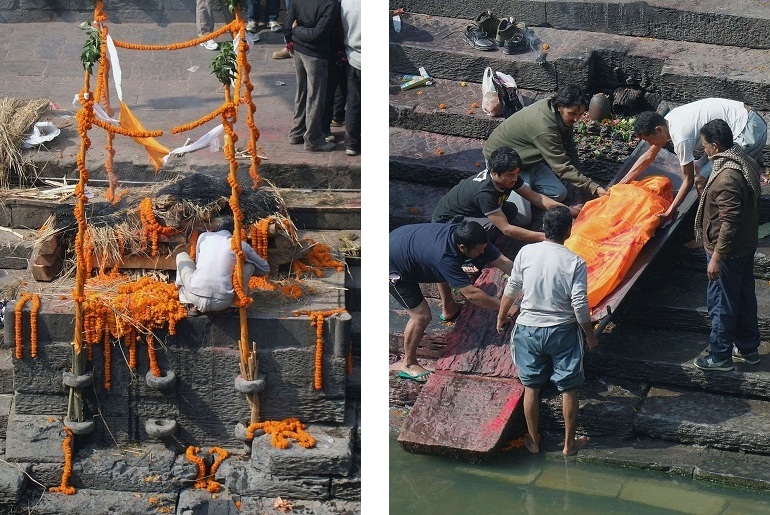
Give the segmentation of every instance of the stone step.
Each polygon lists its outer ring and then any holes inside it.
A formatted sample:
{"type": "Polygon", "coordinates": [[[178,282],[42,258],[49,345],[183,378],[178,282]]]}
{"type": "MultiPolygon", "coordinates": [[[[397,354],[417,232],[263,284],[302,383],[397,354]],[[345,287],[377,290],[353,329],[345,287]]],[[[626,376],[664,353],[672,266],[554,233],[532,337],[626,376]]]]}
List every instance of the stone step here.
{"type": "MultiPolygon", "coordinates": [[[[756,279],[770,280],[770,236],[762,238],[758,242],[758,247],[754,257],[754,275],[756,279]]],[[[681,264],[695,271],[705,273],[707,262],[705,251],[701,248],[697,249],[690,249],[683,246],[679,246],[677,258],[681,264]]],[[[767,199],[763,198],[763,205],[770,207],[770,198],[767,199]]]]}
{"type": "Polygon", "coordinates": [[[757,366],[735,361],[735,370],[728,372],[703,371],[693,365],[693,359],[702,355],[709,345],[708,334],[674,329],[667,327],[652,329],[647,326],[629,325],[621,323],[610,332],[601,335],[599,349],[585,355],[585,369],[589,374],[643,382],[652,385],[668,385],[770,399],[770,342],[764,339],[759,349],[762,360],[757,366]]]}
{"type": "Polygon", "coordinates": [[[12,349],[12,345],[8,344],[0,348],[0,395],[7,394],[11,394],[14,392],[13,383],[13,375],[14,371],[13,366],[12,349]]]}
{"type": "Polygon", "coordinates": [[[652,388],[648,393],[634,423],[635,431],[651,437],[691,444],[704,445],[720,449],[735,450],[756,454],[770,454],[770,401],[683,389],[652,388]]]}
{"type": "Polygon", "coordinates": [[[470,22],[483,10],[490,9],[499,17],[512,16],[535,27],[536,32],[541,27],[551,27],[569,30],[580,30],[670,40],[672,45],[684,41],[753,48],[770,48],[770,12],[760,7],[753,0],[739,0],[727,3],[716,0],[673,4],[665,0],[652,0],[634,4],[623,0],[594,1],[570,0],[555,2],[540,0],[525,0],[512,3],[501,0],[491,0],[484,2],[455,2],[451,0],[390,0],[391,9],[402,7],[409,12],[401,17],[408,22],[415,14],[461,18],[470,22]]]}
{"type": "MultiPolygon", "coordinates": [[[[635,289],[624,300],[621,316],[616,318],[619,323],[628,323],[652,329],[666,329],[670,331],[710,332],[710,321],[706,305],[706,296],[707,278],[704,270],[700,271],[671,266],[666,270],[658,265],[655,269],[646,271],[645,276],[635,285],[635,289]]],[[[770,340],[770,283],[764,279],[755,279],[757,299],[760,337],[764,340],[770,340]]]]}
{"type": "Polygon", "coordinates": [[[770,56],[765,49],[750,49],[685,42],[673,44],[669,41],[584,31],[537,27],[534,32],[538,45],[543,41],[550,45],[547,65],[535,63],[538,51],[509,56],[498,51],[484,52],[473,49],[462,39],[468,20],[435,16],[416,15],[404,17],[401,33],[390,32],[390,70],[397,73],[415,74],[422,65],[432,77],[479,83],[487,66],[511,74],[522,88],[551,92],[565,84],[575,84],[590,90],[613,90],[619,87],[638,87],[662,99],[683,103],[709,96],[719,96],[741,100],[761,110],[770,110],[770,78],[764,70],[770,69],[770,56]]]}
{"type": "Polygon", "coordinates": [[[0,230],[0,269],[17,270],[26,270],[28,267],[28,261],[35,246],[38,235],[38,231],[34,230],[17,228],[8,231],[0,230]]]}
{"type": "MultiPolygon", "coordinates": [[[[498,125],[504,121],[504,117],[490,117],[481,110],[481,85],[478,81],[470,82],[436,78],[432,85],[403,91],[399,87],[403,75],[390,73],[389,120],[390,126],[410,130],[485,140],[498,125]]],[[[626,149],[621,145],[613,145],[610,150],[600,149],[602,157],[621,162],[632,152],[638,141],[634,137],[626,149]]],[[[582,143],[581,134],[576,134],[575,139],[578,146],[578,153],[583,161],[594,159],[593,151],[597,150],[597,146],[589,142],[582,143]]],[[[552,93],[519,88],[525,106],[550,95],[552,93]]],[[[660,111],[664,108],[672,109],[682,104],[663,102],[656,108],[660,111]]],[[[766,145],[763,154],[763,162],[770,163],[770,145],[766,145]]],[[[770,111],[758,111],[765,120],[770,121],[770,111]]],[[[656,109],[654,105],[649,104],[644,107],[640,105],[637,110],[656,109]]],[[[614,98],[612,91],[606,91],[610,98],[614,98]]]]}

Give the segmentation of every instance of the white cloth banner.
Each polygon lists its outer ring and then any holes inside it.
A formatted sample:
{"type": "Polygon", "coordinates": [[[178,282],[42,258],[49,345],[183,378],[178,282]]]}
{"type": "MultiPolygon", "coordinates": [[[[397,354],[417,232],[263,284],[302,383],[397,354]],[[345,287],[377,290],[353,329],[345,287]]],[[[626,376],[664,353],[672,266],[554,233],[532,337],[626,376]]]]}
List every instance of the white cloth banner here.
{"type": "Polygon", "coordinates": [[[218,138],[220,134],[224,131],[224,126],[221,124],[216,127],[194,142],[172,150],[169,154],[163,158],[164,165],[165,165],[170,155],[187,153],[202,149],[210,145],[212,141],[218,138]]]}

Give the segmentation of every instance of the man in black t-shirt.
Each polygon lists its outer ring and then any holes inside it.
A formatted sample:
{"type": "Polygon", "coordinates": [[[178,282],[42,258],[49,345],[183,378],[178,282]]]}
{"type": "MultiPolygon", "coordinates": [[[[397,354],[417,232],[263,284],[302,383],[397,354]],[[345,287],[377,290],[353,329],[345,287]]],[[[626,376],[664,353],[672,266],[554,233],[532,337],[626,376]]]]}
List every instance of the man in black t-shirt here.
{"type": "Polygon", "coordinates": [[[489,295],[472,284],[468,276],[462,271],[462,266],[467,259],[476,259],[493,265],[507,274],[511,273],[512,262],[493,245],[488,243],[487,234],[477,222],[464,221],[458,224],[417,224],[401,226],[390,233],[389,241],[390,293],[407,311],[409,318],[404,331],[404,358],[399,377],[423,383],[429,374],[418,362],[416,356],[417,346],[432,318],[431,310],[420,289],[420,283],[437,283],[441,301],[441,321],[453,321],[459,314],[462,306],[453,299],[451,289],[456,288],[471,303],[490,309],[499,309],[500,299],[489,295]]]}
{"type": "MultiPolygon", "coordinates": [[[[489,161],[489,169],[481,172],[475,176],[464,179],[452,188],[439,202],[433,212],[432,221],[442,223],[463,220],[471,220],[479,222],[485,229],[489,230],[495,227],[507,236],[522,241],[534,242],[545,241],[543,232],[529,230],[519,226],[530,222],[520,216],[515,205],[511,202],[507,202],[509,196],[513,194],[520,195],[534,205],[544,210],[562,204],[542,194],[535,192],[519,178],[521,160],[517,152],[509,147],[500,147],[493,152],[489,161]]],[[[581,206],[569,208],[573,217],[579,213],[581,206]]]]}

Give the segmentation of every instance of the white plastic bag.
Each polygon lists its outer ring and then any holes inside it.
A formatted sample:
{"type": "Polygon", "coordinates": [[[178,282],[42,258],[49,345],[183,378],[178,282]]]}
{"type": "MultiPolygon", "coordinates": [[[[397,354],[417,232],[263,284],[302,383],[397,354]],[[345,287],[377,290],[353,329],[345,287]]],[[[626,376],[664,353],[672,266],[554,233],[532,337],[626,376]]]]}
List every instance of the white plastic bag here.
{"type": "Polygon", "coordinates": [[[60,134],[60,130],[51,121],[42,121],[40,122],[36,122],[31,133],[27,135],[20,145],[24,149],[29,149],[39,145],[45,142],[50,141],[60,134]]]}
{"type": "Polygon", "coordinates": [[[500,116],[502,112],[502,107],[492,78],[494,73],[491,67],[487,67],[484,72],[482,84],[482,109],[488,116],[500,116]]]}

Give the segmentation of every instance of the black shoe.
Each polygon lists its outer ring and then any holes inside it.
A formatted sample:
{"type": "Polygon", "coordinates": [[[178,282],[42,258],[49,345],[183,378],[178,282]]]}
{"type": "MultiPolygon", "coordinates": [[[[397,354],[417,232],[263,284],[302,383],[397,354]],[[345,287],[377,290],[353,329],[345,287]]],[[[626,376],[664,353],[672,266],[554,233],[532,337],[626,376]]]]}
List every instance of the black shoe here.
{"type": "Polygon", "coordinates": [[[495,48],[494,43],[487,35],[485,31],[478,27],[469,24],[466,29],[464,36],[464,40],[472,47],[479,50],[486,51],[492,50],[495,48]]]}
{"type": "Polygon", "coordinates": [[[731,357],[721,361],[716,359],[713,355],[701,358],[697,358],[692,362],[695,366],[703,370],[726,371],[730,371],[734,369],[733,361],[731,357]]]}
{"type": "Polygon", "coordinates": [[[486,10],[477,15],[474,20],[479,28],[483,30],[488,37],[495,39],[500,21],[490,10],[486,10]]]}
{"type": "Polygon", "coordinates": [[[517,31],[512,37],[504,42],[503,47],[503,53],[509,55],[521,53],[528,51],[528,45],[523,33],[517,31]]]}
{"type": "Polygon", "coordinates": [[[495,43],[499,46],[501,49],[506,41],[514,36],[516,32],[516,23],[514,17],[508,17],[510,18],[505,18],[500,21],[495,38],[495,43]]]}
{"type": "Polygon", "coordinates": [[[747,353],[742,353],[734,346],[732,354],[733,359],[739,361],[744,362],[748,364],[755,365],[760,362],[760,356],[758,352],[759,351],[755,351],[747,353]]]}

